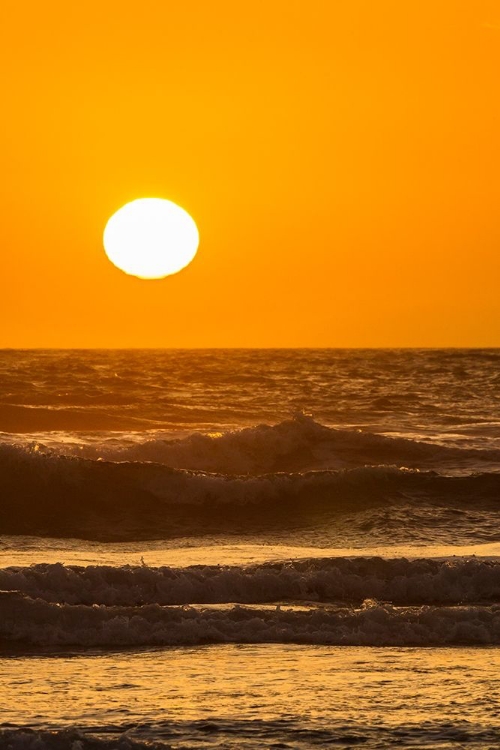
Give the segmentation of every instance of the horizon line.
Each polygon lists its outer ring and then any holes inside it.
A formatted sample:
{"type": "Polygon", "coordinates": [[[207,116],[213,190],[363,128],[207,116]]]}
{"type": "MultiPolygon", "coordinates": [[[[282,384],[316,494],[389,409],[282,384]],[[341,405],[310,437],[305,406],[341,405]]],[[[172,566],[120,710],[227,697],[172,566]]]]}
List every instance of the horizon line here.
{"type": "Polygon", "coordinates": [[[375,345],[371,346],[190,346],[75,346],[0,346],[0,352],[13,351],[356,351],[394,350],[417,351],[450,350],[452,351],[500,350],[500,345],[423,345],[419,346],[405,345],[375,345]]]}

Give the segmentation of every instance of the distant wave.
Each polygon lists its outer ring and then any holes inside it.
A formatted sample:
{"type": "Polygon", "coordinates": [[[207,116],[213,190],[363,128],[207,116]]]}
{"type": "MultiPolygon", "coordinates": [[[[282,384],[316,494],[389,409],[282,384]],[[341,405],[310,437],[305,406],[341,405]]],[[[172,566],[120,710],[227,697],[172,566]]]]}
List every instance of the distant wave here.
{"type": "Polygon", "coordinates": [[[152,538],[181,533],[213,533],[219,529],[245,530],[248,521],[256,528],[266,529],[273,523],[285,527],[289,524],[301,524],[319,514],[335,514],[408,503],[449,505],[474,508],[498,509],[500,496],[500,474],[481,474],[455,477],[390,467],[365,467],[352,469],[268,474],[257,476],[236,476],[187,471],[152,463],[95,461],[3,445],[0,449],[0,492],[3,499],[0,514],[0,533],[69,536],[110,540],[152,538]]]}
{"type": "Polygon", "coordinates": [[[408,645],[433,646],[456,645],[500,645],[500,605],[443,607],[431,606],[401,608],[371,600],[365,601],[361,607],[329,606],[300,607],[282,606],[163,606],[152,604],[135,607],[55,604],[33,599],[14,593],[2,594],[2,617],[0,621],[0,642],[37,646],[66,647],[73,646],[113,648],[192,645],[216,643],[287,643],[333,645],[403,646],[408,645]]]}
{"type": "Polygon", "coordinates": [[[391,559],[354,557],[314,559],[248,566],[194,566],[183,568],[136,566],[67,566],[60,564],[44,564],[0,569],[0,589],[20,592],[32,598],[52,603],[116,606],[136,606],[148,604],[168,605],[233,603],[258,604],[281,601],[334,603],[339,602],[359,603],[369,598],[401,605],[434,604],[457,605],[467,603],[500,601],[500,561],[458,558],[442,560],[436,559],[391,559]]]}
{"type": "Polygon", "coordinates": [[[87,456],[94,458],[98,456],[108,460],[149,461],[177,468],[234,474],[258,474],[282,471],[298,471],[326,468],[335,469],[377,464],[402,464],[413,468],[421,466],[435,468],[442,464],[456,466],[478,465],[500,461],[500,450],[459,449],[402,438],[395,438],[356,430],[336,429],[322,425],[307,415],[299,414],[276,425],[262,425],[216,434],[194,433],[186,438],[178,439],[156,438],[126,446],[106,445],[87,449],[87,456]]]}

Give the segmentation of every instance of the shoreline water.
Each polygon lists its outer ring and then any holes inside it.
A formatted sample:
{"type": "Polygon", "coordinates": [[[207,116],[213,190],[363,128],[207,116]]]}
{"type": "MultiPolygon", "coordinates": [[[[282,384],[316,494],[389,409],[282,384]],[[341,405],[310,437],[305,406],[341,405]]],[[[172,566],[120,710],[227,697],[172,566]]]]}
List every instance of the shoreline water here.
{"type": "Polygon", "coordinates": [[[339,548],[331,547],[294,546],[283,544],[230,544],[227,539],[219,540],[215,539],[208,545],[205,538],[177,539],[174,546],[162,540],[146,542],[91,542],[79,539],[67,539],[14,536],[0,536],[0,567],[63,563],[67,565],[136,565],[183,567],[197,565],[245,565],[316,558],[345,558],[428,559],[473,558],[488,560],[500,559],[500,542],[469,545],[407,545],[339,548]]]}
{"type": "Polygon", "coordinates": [[[494,748],[500,740],[500,720],[494,710],[499,693],[500,651],[489,648],[370,648],[279,645],[214,646],[109,654],[42,656],[0,659],[0,668],[5,676],[0,685],[0,701],[4,707],[4,727],[0,726],[0,745],[17,749],[58,750],[76,747],[91,750],[163,748],[242,748],[285,747],[303,750],[318,745],[374,748],[397,746],[438,750],[461,747],[494,748]],[[18,700],[8,702],[14,690],[18,700]]]}

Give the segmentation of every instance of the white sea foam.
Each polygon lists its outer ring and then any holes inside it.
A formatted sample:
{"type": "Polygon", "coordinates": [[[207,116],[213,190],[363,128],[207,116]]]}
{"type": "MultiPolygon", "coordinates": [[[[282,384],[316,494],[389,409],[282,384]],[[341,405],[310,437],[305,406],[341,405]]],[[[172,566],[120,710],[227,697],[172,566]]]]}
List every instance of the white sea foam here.
{"type": "Polygon", "coordinates": [[[305,607],[275,606],[214,606],[210,607],[145,605],[138,607],[116,607],[51,604],[12,592],[2,597],[2,618],[0,624],[0,640],[32,646],[132,647],[191,645],[214,643],[296,643],[301,644],[395,646],[412,645],[450,645],[467,644],[500,645],[500,605],[447,607],[426,606],[401,608],[368,599],[360,608],[324,606],[305,607]]]}
{"type": "Polygon", "coordinates": [[[447,560],[359,558],[312,559],[248,566],[201,565],[184,568],[136,566],[67,566],[60,564],[46,564],[0,569],[0,590],[17,590],[30,597],[56,603],[114,606],[118,605],[220,603],[235,602],[252,604],[281,601],[360,602],[366,599],[374,599],[401,604],[454,604],[496,601],[500,599],[500,561],[456,558],[447,560]]]}

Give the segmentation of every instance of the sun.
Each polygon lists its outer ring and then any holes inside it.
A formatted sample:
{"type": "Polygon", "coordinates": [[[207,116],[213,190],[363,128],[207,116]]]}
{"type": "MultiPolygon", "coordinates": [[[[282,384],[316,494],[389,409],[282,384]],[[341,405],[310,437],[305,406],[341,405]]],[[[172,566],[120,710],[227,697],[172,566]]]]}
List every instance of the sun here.
{"type": "Polygon", "coordinates": [[[157,198],[141,198],[126,204],[110,217],[104,230],[103,241],[105,251],[110,261],[125,273],[144,279],[156,279],[177,273],[191,262],[196,254],[199,242],[199,235],[197,227],[191,216],[182,208],[169,200],[157,198]]]}

